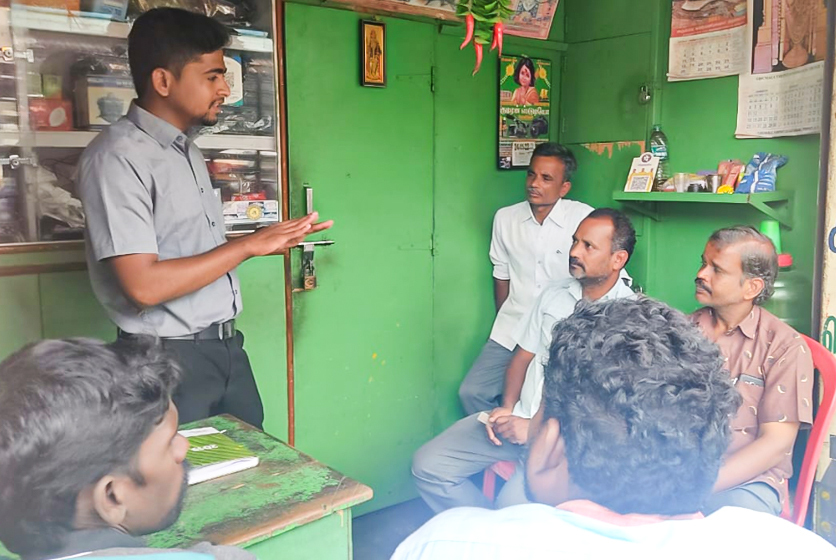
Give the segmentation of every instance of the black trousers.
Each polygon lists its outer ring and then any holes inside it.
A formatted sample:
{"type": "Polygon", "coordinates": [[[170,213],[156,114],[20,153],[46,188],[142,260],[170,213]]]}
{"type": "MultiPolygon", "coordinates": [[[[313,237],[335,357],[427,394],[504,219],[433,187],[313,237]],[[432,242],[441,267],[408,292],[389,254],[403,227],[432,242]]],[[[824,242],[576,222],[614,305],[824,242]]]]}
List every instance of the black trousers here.
{"type": "Polygon", "coordinates": [[[180,424],[220,414],[230,414],[260,429],[263,425],[263,408],[249,360],[243,348],[244,338],[241,332],[237,331],[234,337],[226,340],[163,340],[164,347],[179,363],[183,371],[181,382],[173,398],[179,412],[180,424]]]}

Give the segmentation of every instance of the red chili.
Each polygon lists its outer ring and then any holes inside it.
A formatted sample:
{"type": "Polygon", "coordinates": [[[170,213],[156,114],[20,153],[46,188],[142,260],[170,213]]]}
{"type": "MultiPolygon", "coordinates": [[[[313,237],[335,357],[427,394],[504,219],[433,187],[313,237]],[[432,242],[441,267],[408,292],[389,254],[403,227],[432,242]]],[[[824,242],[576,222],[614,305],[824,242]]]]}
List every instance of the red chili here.
{"type": "Polygon", "coordinates": [[[475,75],[479,70],[482,61],[483,55],[483,44],[476,42],[474,42],[474,47],[476,55],[476,61],[474,70],[472,75],[476,76],[475,75]]]}
{"type": "Polygon", "coordinates": [[[497,47],[498,43],[498,37],[497,32],[498,26],[501,24],[497,23],[493,26],[492,42],[490,46],[490,51],[492,51],[497,47]]]}
{"type": "Polygon", "coordinates": [[[495,32],[497,43],[498,51],[498,55],[500,58],[502,54],[503,40],[503,35],[504,27],[502,23],[498,22],[495,27],[495,32]]]}
{"type": "Polygon", "coordinates": [[[475,21],[472,14],[467,14],[465,19],[466,27],[466,34],[463,42],[460,46],[460,50],[464,49],[464,48],[471,40],[473,36],[474,32],[475,25],[475,21]]]}

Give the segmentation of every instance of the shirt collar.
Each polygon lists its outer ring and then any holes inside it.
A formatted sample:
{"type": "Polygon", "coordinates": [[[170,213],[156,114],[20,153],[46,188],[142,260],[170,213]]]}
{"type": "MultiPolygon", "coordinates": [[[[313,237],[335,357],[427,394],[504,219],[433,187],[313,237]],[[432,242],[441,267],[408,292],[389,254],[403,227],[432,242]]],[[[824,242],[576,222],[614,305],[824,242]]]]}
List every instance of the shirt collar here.
{"type": "Polygon", "coordinates": [[[134,100],[131,105],[126,117],[141,130],[153,138],[164,148],[168,148],[177,140],[185,142],[186,135],[174,126],[166,121],[138,106],[134,100]]]}
{"type": "MultiPolygon", "coordinates": [[[[555,204],[544,221],[549,220],[559,227],[563,228],[564,227],[560,220],[564,217],[563,206],[561,203],[562,199],[559,199],[555,204]]],[[[530,204],[526,202],[525,207],[526,211],[522,215],[522,221],[524,222],[529,220],[536,221],[530,204]]]]}
{"type": "Polygon", "coordinates": [[[52,551],[48,556],[25,556],[22,560],[60,559],[111,548],[137,548],[144,547],[145,543],[142,539],[134,537],[112,528],[100,528],[102,529],[79,530],[69,533],[65,538],[63,543],[59,549],[52,551]]]}
{"type": "Polygon", "coordinates": [[[559,504],[556,508],[618,526],[635,526],[651,524],[671,520],[688,520],[701,519],[705,516],[698,512],[671,516],[632,513],[628,514],[620,514],[589,500],[573,500],[559,504]]]}
{"type": "Polygon", "coordinates": [[[601,297],[599,301],[604,301],[627,297],[634,295],[633,291],[627,284],[624,277],[619,277],[613,286],[605,295],[601,297]]]}
{"type": "MultiPolygon", "coordinates": [[[[739,329],[742,334],[748,338],[754,340],[759,322],[761,313],[761,309],[759,306],[755,305],[752,310],[743,321],[742,320],[732,332],[739,329]]],[[[716,319],[714,309],[712,308],[706,308],[710,315],[712,322],[716,319]]]]}

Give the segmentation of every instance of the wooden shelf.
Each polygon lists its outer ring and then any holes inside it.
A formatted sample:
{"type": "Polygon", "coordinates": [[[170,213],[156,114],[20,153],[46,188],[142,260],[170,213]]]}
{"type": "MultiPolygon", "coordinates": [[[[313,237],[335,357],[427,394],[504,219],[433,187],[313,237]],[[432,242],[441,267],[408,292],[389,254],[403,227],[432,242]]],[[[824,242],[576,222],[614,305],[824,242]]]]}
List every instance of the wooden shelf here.
{"type": "Polygon", "coordinates": [[[626,207],[651,218],[656,221],[660,220],[657,205],[667,203],[698,203],[721,204],[734,204],[747,205],[756,209],[771,219],[777,220],[783,225],[791,229],[793,225],[791,211],[792,194],[784,192],[773,192],[746,194],[683,193],[667,192],[656,192],[640,193],[617,191],[613,193],[613,200],[620,202],[626,207]]]}
{"type": "MultiPolygon", "coordinates": [[[[273,136],[238,135],[230,134],[206,134],[197,137],[195,143],[200,149],[217,150],[232,149],[241,150],[276,151],[277,147],[273,136]]],[[[85,148],[97,135],[99,131],[61,131],[57,132],[44,131],[31,133],[31,145],[37,148],[85,148]]],[[[18,133],[7,133],[0,133],[0,146],[19,146],[25,142],[18,133]]]]}
{"type": "MultiPolygon", "coordinates": [[[[126,39],[130,30],[130,23],[113,21],[104,17],[95,17],[96,14],[87,14],[80,12],[57,12],[53,10],[16,6],[12,9],[6,8],[0,8],[0,10],[11,13],[12,28],[23,28],[33,30],[76,34],[81,35],[126,39]]],[[[229,49],[254,52],[273,53],[273,43],[269,37],[261,37],[246,35],[233,35],[229,49]]]]}

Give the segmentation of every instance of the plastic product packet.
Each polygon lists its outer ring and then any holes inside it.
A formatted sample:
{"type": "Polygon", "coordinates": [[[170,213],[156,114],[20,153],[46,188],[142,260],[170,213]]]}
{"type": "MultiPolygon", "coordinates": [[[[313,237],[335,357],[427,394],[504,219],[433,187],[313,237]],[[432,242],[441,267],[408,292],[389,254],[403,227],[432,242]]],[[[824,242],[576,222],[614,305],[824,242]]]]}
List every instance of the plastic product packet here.
{"type": "Polygon", "coordinates": [[[213,18],[228,26],[241,27],[251,27],[256,18],[256,5],[254,0],[130,0],[129,12],[133,18],[151,9],[166,7],[178,8],[203,14],[213,18]]]}
{"type": "Polygon", "coordinates": [[[746,166],[745,174],[735,191],[736,194],[747,194],[761,192],[773,192],[776,188],[777,169],[787,163],[788,158],[785,156],[762,152],[757,152],[746,166]]]}

